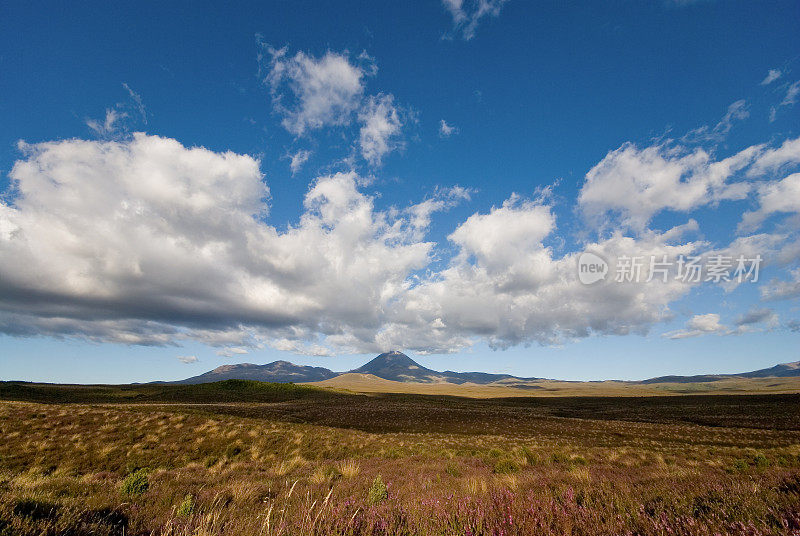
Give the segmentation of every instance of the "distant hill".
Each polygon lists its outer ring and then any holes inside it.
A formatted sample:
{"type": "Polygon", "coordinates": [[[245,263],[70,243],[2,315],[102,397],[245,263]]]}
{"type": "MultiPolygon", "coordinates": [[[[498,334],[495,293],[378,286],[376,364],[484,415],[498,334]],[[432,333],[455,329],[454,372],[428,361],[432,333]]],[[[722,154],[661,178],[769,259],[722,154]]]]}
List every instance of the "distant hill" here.
{"type": "Polygon", "coordinates": [[[299,399],[339,397],[343,394],[311,386],[282,383],[268,383],[236,379],[230,379],[214,383],[180,384],[155,383],[147,384],[113,385],[80,385],[48,384],[12,381],[0,381],[0,400],[21,400],[44,403],[148,403],[159,402],[182,403],[259,402],[280,402],[299,399]]]}
{"type": "Polygon", "coordinates": [[[663,376],[644,380],[640,383],[648,384],[653,383],[691,383],[710,382],[733,378],[761,378],[774,377],[779,378],[796,377],[800,377],[800,361],[776,365],[776,366],[749,372],[734,374],[705,375],[683,376],[663,376]]]}
{"type": "Polygon", "coordinates": [[[247,363],[241,364],[224,365],[203,374],[180,381],[170,383],[189,384],[201,384],[233,379],[242,380],[254,380],[263,382],[286,383],[298,383],[322,381],[339,375],[327,368],[296,365],[286,361],[276,361],[263,365],[259,365],[247,363]]]}
{"type": "MultiPolygon", "coordinates": [[[[320,382],[350,374],[348,382],[359,375],[394,382],[425,384],[478,385],[510,387],[530,390],[544,388],[539,383],[545,379],[520,377],[504,374],[495,374],[480,372],[461,372],[447,371],[441,372],[424,367],[400,351],[390,351],[379,355],[364,365],[346,373],[335,372],[323,367],[300,366],[286,361],[276,361],[265,365],[241,364],[224,365],[203,374],[173,383],[182,384],[201,384],[233,379],[280,383],[303,383],[320,382]]],[[[681,376],[663,376],[640,381],[620,382],[616,383],[633,385],[664,384],[697,384],[734,379],[783,378],[800,377],[800,361],[777,365],[770,368],[737,374],[681,376]]]]}

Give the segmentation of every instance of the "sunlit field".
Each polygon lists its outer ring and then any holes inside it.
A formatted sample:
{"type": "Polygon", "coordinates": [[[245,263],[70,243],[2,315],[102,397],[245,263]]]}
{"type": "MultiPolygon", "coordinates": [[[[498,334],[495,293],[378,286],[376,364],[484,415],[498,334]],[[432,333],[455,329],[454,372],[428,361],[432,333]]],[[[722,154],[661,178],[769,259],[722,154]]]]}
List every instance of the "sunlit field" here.
{"type": "Polygon", "coordinates": [[[521,398],[484,400],[413,395],[351,395],[304,387],[235,381],[187,387],[68,388],[2,383],[0,409],[0,535],[195,535],[428,534],[437,535],[624,534],[792,534],[800,528],[800,395],[617,398],[521,398]]]}

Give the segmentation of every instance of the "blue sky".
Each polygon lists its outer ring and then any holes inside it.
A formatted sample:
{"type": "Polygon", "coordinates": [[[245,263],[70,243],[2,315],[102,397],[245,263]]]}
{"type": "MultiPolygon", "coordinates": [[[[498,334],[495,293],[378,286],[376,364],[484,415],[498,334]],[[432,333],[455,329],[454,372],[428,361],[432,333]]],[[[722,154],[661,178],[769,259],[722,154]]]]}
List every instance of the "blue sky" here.
{"type": "Polygon", "coordinates": [[[286,360],[347,371],[381,350],[399,348],[435,369],[494,371],[569,379],[640,378],[672,373],[737,372],[799,359],[800,315],[800,132],[800,9],[797,4],[702,1],[547,3],[430,1],[394,3],[260,2],[226,6],[198,3],[68,6],[35,2],[5,6],[0,22],[0,191],[0,378],[73,382],[120,382],[186,378],[224,363],[286,360]],[[667,255],[673,271],[679,255],[763,258],[759,280],[730,284],[670,282],[616,283],[612,277],[618,257],[667,255]],[[610,276],[593,286],[578,282],[576,261],[582,250],[598,252],[610,264],[610,276]]]}

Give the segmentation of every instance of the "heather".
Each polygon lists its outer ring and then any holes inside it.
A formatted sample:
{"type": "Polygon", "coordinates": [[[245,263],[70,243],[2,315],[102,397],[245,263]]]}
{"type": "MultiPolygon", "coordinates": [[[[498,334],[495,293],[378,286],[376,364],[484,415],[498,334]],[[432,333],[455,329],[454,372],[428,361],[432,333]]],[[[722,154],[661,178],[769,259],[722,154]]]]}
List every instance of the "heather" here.
{"type": "Polygon", "coordinates": [[[309,396],[303,394],[274,401],[200,403],[172,394],[169,403],[0,401],[0,535],[325,535],[426,535],[635,534],[639,535],[792,534],[800,529],[800,397],[788,395],[636,398],[472,400],[451,397],[347,395],[309,396]]]}

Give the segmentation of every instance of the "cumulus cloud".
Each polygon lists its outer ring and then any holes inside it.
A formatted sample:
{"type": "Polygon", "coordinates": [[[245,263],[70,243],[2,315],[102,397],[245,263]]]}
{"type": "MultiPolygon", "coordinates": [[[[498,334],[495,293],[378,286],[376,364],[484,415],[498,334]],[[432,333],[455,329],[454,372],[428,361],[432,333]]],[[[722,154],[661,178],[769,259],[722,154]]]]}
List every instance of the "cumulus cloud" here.
{"type": "Polygon", "coordinates": [[[282,232],[264,223],[269,193],[256,160],[248,156],[185,147],[172,139],[136,134],[130,140],[98,142],[75,140],[20,146],[26,157],[16,163],[10,175],[19,193],[13,204],[0,204],[0,325],[5,332],[53,335],[84,335],[92,339],[145,344],[165,344],[188,337],[226,346],[273,337],[298,339],[317,334],[336,334],[355,326],[374,329],[386,304],[406,288],[408,275],[427,264],[432,244],[416,240],[419,231],[410,223],[411,213],[402,212],[394,219],[374,210],[372,198],[359,192],[355,173],[343,173],[319,178],[307,193],[300,223],[282,232]]]}
{"type": "MultiPolygon", "coordinates": [[[[364,191],[365,181],[353,171],[320,176],[308,187],[297,222],[280,229],[269,223],[270,192],[257,160],[250,156],[184,146],[176,140],[137,133],[126,139],[113,141],[68,140],[20,146],[23,155],[11,171],[14,199],[0,203],[0,331],[11,335],[73,337],[130,344],[168,345],[191,339],[219,348],[220,355],[233,355],[268,346],[292,352],[326,355],[338,352],[374,352],[396,347],[426,353],[454,352],[483,340],[495,348],[531,343],[556,344],[591,335],[646,333],[654,324],[672,317],[668,306],[697,286],[671,277],[640,283],[605,280],[589,286],[577,280],[577,251],[560,252],[559,226],[550,196],[511,196],[499,206],[476,212],[455,226],[441,246],[428,238],[433,215],[469,199],[471,191],[458,187],[437,189],[421,201],[407,206],[378,209],[374,197],[364,191]]],[[[675,153],[661,146],[644,150],[627,144],[589,171],[580,202],[602,213],[612,207],[625,214],[626,221],[642,224],[665,206],[680,210],[740,195],[728,178],[760,157],[766,171],[787,160],[759,146],[718,161],[701,151],[675,153]],[[622,205],[599,187],[613,188],[622,205]]],[[[579,244],[612,263],[622,257],[665,257],[673,263],[679,256],[708,254],[711,245],[686,238],[699,229],[696,221],[659,232],[640,224],[632,235],[622,226],[579,244]]],[[[720,251],[752,253],[777,250],[786,237],[776,233],[740,237],[720,251]]],[[[793,282],[771,282],[764,297],[791,296],[798,274],[793,282]]],[[[685,332],[716,330],[710,316],[689,323],[685,332]]]]}
{"type": "Polygon", "coordinates": [[[397,138],[401,131],[403,124],[401,113],[394,104],[394,99],[392,95],[379,94],[368,98],[359,113],[358,118],[361,125],[359,136],[359,145],[363,158],[373,166],[379,166],[385,155],[399,147],[400,143],[397,138]]]}
{"type": "MultiPolygon", "coordinates": [[[[408,290],[399,303],[394,318],[404,320],[399,324],[390,324],[378,335],[381,341],[396,343],[410,330],[415,351],[432,353],[458,350],[477,338],[485,340],[494,348],[533,343],[557,344],[594,334],[645,333],[652,324],[669,317],[667,304],[688,292],[691,287],[671,279],[666,283],[656,282],[645,287],[635,284],[620,284],[610,280],[593,286],[582,285],[577,279],[577,253],[558,256],[544,243],[557,227],[550,206],[514,196],[486,214],[473,214],[448,237],[460,250],[445,269],[408,290]]],[[[690,254],[698,245],[690,243],[674,244],[683,230],[677,229],[667,233],[652,233],[635,240],[617,233],[612,238],[585,245],[606,259],[613,259],[623,255],[647,255],[665,252],[673,260],[678,254],[690,254]]]]}
{"type": "MultiPolygon", "coordinates": [[[[264,80],[270,89],[274,110],[283,117],[282,124],[290,133],[300,136],[325,127],[345,127],[356,123],[358,127],[357,138],[354,143],[356,149],[370,166],[377,167],[390,152],[403,147],[401,136],[403,127],[409,115],[408,110],[398,106],[392,94],[366,95],[365,80],[377,72],[374,60],[365,53],[353,58],[348,54],[329,51],[319,57],[313,57],[301,51],[290,56],[288,48],[276,49],[260,42],[263,52],[259,59],[265,72],[264,80]]],[[[310,157],[310,151],[301,150],[290,156],[290,168],[294,175],[310,157]]]]}
{"type": "Polygon", "coordinates": [[[195,363],[199,361],[199,359],[194,355],[188,355],[186,356],[177,356],[177,358],[181,363],[188,364],[195,363]]]}
{"type": "Polygon", "coordinates": [[[328,51],[317,59],[301,51],[291,56],[286,47],[278,49],[263,45],[266,55],[261,58],[266,64],[265,83],[271,88],[273,107],[283,117],[282,124],[290,132],[299,136],[309,131],[332,125],[345,125],[351,123],[353,113],[359,108],[364,91],[364,78],[374,73],[374,64],[365,62],[365,57],[360,57],[362,63],[352,62],[347,54],[328,51]]]}
{"type": "Polygon", "coordinates": [[[761,82],[760,85],[764,86],[770,84],[780,78],[782,74],[781,70],[775,69],[770,69],[765,77],[761,82]]]}
{"type": "Polygon", "coordinates": [[[498,17],[503,6],[507,0],[442,0],[442,4],[451,16],[453,20],[453,33],[460,36],[466,40],[472,39],[475,35],[478,26],[482,19],[486,17],[498,17]]]}

